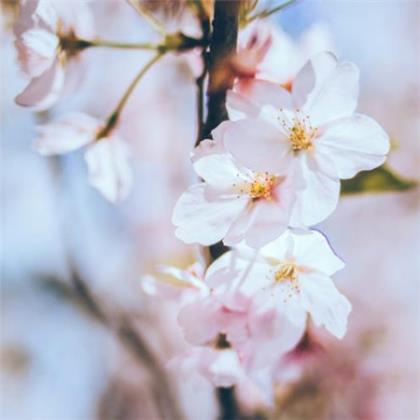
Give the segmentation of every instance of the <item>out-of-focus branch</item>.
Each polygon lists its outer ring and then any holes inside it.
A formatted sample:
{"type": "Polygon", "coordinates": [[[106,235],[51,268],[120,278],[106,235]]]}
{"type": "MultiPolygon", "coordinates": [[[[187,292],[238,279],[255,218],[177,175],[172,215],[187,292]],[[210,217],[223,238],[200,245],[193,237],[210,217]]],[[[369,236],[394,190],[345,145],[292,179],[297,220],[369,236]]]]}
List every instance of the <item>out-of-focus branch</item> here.
{"type": "Polygon", "coordinates": [[[170,386],[167,375],[145,340],[126,315],[122,314],[111,314],[92,293],[87,284],[75,268],[71,267],[70,279],[71,281],[70,285],[55,279],[49,279],[49,283],[54,286],[57,290],[82,308],[97,321],[110,331],[120,342],[125,349],[130,353],[139,364],[149,372],[152,382],[152,391],[156,401],[162,419],[181,420],[184,418],[176,400],[170,386]]]}

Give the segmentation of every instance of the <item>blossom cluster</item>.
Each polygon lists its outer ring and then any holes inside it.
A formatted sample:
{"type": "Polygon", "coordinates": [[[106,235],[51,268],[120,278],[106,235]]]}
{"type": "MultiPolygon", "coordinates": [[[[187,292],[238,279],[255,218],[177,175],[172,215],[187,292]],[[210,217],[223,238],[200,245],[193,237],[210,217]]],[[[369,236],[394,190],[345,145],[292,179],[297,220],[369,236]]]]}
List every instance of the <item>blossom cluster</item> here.
{"type": "Polygon", "coordinates": [[[180,300],[179,322],[187,340],[195,346],[187,356],[189,368],[195,360],[195,369],[217,386],[223,387],[251,383],[259,389],[265,401],[271,402],[274,383],[279,380],[279,367],[287,354],[295,348],[304,335],[309,317],[316,326],[322,326],[338,339],[345,335],[351,304],[337,289],[331,276],[344,267],[344,263],[335,253],[324,235],[312,227],[329,217],[337,206],[340,192],[340,180],[351,178],[360,171],[373,169],[384,162],[389,149],[389,137],[373,118],[355,112],[358,94],[359,72],[353,63],[341,62],[329,51],[312,56],[287,87],[259,78],[237,80],[227,99],[229,121],[222,122],[212,133],[212,139],[203,140],[191,156],[194,170],[202,181],[189,187],[177,201],[172,218],[178,238],[187,243],[210,246],[220,241],[231,249],[213,262],[206,271],[182,272],[173,273],[188,291],[188,297],[180,300]]]}
{"type": "MultiPolygon", "coordinates": [[[[265,401],[272,401],[273,384],[280,380],[280,367],[305,334],[308,319],[338,338],[345,336],[351,304],[336,288],[331,276],[344,267],[344,263],[334,252],[326,237],[313,227],[330,216],[336,209],[340,193],[340,180],[351,178],[361,171],[370,170],[384,163],[389,149],[389,137],[373,118],[356,112],[360,72],[352,62],[339,62],[333,52],[325,51],[314,53],[297,73],[303,54],[293,56],[293,68],[288,71],[277,60],[284,45],[279,39],[280,35],[271,26],[257,25],[245,29],[240,35],[238,51],[229,64],[236,79],[233,88],[227,92],[227,107],[229,118],[214,129],[210,139],[203,139],[192,153],[192,165],[200,181],[188,188],[177,201],[172,216],[176,236],[185,243],[211,246],[220,242],[231,248],[207,267],[197,263],[185,270],[162,266],[165,283],[148,276],[143,281],[144,290],[150,294],[160,294],[178,303],[178,321],[192,349],[174,362],[184,370],[198,372],[216,386],[225,387],[247,384],[258,389],[265,401]]],[[[77,17],[69,2],[35,0],[23,2],[21,18],[15,28],[19,63],[31,82],[16,99],[18,104],[43,111],[55,104],[71,84],[71,67],[80,63],[82,51],[93,45],[92,20],[86,5],[78,4],[77,17]]],[[[112,202],[126,198],[132,185],[128,145],[119,137],[117,120],[128,96],[145,71],[159,58],[163,50],[161,45],[157,54],[140,73],[109,117],[103,120],[80,112],[62,115],[53,121],[39,127],[35,147],[43,155],[62,154],[84,146],[90,183],[112,202]]],[[[186,36],[168,38],[173,46],[184,53],[186,36]]],[[[192,51],[191,60],[198,57],[192,51]]]]}

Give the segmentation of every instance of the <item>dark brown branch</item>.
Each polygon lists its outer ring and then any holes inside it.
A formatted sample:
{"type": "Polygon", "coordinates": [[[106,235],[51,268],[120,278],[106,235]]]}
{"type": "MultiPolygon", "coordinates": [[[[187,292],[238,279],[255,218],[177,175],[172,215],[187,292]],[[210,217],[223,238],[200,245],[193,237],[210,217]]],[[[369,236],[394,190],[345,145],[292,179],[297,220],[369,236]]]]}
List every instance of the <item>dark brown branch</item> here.
{"type": "MultiPolygon", "coordinates": [[[[233,86],[233,79],[228,80],[224,80],[222,84],[219,83],[220,68],[236,50],[238,32],[240,1],[224,0],[216,0],[214,6],[214,16],[212,24],[213,28],[212,35],[210,42],[207,62],[209,74],[207,93],[207,116],[205,124],[200,131],[196,145],[202,140],[206,138],[210,138],[211,131],[222,122],[228,118],[226,108],[226,91],[233,86]]],[[[234,388],[217,388],[217,396],[220,408],[220,419],[225,420],[232,420],[240,417],[240,412],[235,400],[234,388]]],[[[222,243],[218,243],[209,248],[212,259],[215,259],[224,253],[226,249],[222,243]]]]}
{"type": "Polygon", "coordinates": [[[213,31],[210,43],[208,60],[209,70],[209,79],[207,95],[207,106],[208,112],[202,138],[210,138],[211,131],[223,121],[227,119],[227,113],[225,104],[226,100],[226,91],[233,86],[233,79],[225,81],[220,89],[217,76],[218,67],[222,63],[230,56],[236,52],[236,48],[238,32],[238,21],[240,1],[224,0],[216,0],[214,8],[213,31]]]}

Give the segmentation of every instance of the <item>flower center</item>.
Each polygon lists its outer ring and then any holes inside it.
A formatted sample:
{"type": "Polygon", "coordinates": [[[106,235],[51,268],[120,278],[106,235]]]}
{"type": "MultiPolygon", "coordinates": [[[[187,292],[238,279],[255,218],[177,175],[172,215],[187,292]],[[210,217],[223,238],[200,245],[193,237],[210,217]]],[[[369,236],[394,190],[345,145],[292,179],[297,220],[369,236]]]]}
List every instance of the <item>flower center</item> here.
{"type": "Polygon", "coordinates": [[[276,282],[290,281],[292,282],[296,281],[297,277],[298,269],[295,263],[286,262],[277,267],[276,272],[275,270],[274,277],[276,282]]]}
{"type": "MultiPolygon", "coordinates": [[[[309,116],[302,114],[301,110],[297,109],[293,118],[289,118],[285,117],[282,121],[283,128],[286,130],[293,152],[298,152],[302,150],[310,150],[313,146],[313,141],[317,134],[317,128],[312,126],[310,122],[309,116]]],[[[280,109],[280,112],[284,115],[283,109],[280,109]]]]}
{"type": "Polygon", "coordinates": [[[273,190],[276,184],[276,176],[272,175],[268,173],[258,172],[255,176],[252,182],[247,183],[245,190],[251,198],[255,200],[262,199],[271,200],[273,195],[273,190]]]}

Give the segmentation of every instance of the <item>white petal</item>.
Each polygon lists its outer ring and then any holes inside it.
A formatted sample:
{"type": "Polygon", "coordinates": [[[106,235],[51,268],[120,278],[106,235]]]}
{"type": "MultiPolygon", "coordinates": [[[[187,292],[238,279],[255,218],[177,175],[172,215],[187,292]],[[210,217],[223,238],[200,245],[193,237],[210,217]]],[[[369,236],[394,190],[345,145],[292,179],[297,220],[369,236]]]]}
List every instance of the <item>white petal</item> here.
{"type": "Polygon", "coordinates": [[[18,53],[18,59],[24,72],[31,77],[35,77],[38,76],[45,71],[52,65],[55,58],[59,41],[56,35],[48,31],[41,29],[31,29],[31,30],[24,32],[20,38],[16,41],[16,45],[18,53]]]}
{"type": "MultiPolygon", "coordinates": [[[[46,25],[50,30],[55,30],[58,22],[58,17],[56,7],[60,2],[54,2],[51,0],[37,0],[33,3],[36,3],[36,8],[34,11],[33,19],[34,19],[36,23],[46,25]]],[[[27,3],[31,3],[28,0],[27,3]]]]}
{"type": "Polygon", "coordinates": [[[299,326],[291,323],[284,313],[274,310],[259,312],[257,307],[252,307],[249,318],[250,319],[249,326],[250,336],[246,343],[241,346],[241,353],[249,357],[252,364],[252,368],[260,368],[277,362],[282,354],[293,349],[298,343],[305,329],[305,324],[304,320],[299,326]]]}
{"type": "Polygon", "coordinates": [[[301,303],[305,309],[309,312],[315,324],[318,326],[324,325],[326,329],[338,338],[342,338],[346,334],[348,316],[351,310],[351,304],[336,288],[333,282],[329,277],[315,273],[307,275],[301,277],[300,281],[301,289],[301,303]]]}
{"type": "Polygon", "coordinates": [[[292,108],[292,100],[289,92],[277,84],[262,80],[253,79],[241,81],[235,84],[233,91],[229,91],[227,97],[227,106],[229,113],[230,120],[236,120],[244,117],[251,118],[257,117],[261,108],[265,105],[271,105],[277,109],[284,108],[292,108]]]}
{"type": "Polygon", "coordinates": [[[207,154],[207,155],[195,161],[193,165],[196,172],[199,176],[205,180],[207,184],[218,189],[225,189],[230,190],[233,188],[233,184],[241,182],[242,178],[239,169],[235,164],[231,156],[227,154],[207,154]]]}
{"type": "MultiPolygon", "coordinates": [[[[356,66],[352,63],[343,62],[339,64],[332,70],[331,59],[326,59],[326,54],[321,54],[314,57],[310,62],[313,67],[315,75],[314,74],[315,82],[312,91],[307,95],[305,104],[302,107],[304,114],[309,115],[312,126],[318,127],[332,120],[350,116],[356,108],[357,104],[359,77],[359,72],[356,66]],[[320,70],[317,69],[318,63],[322,59],[323,63],[320,70]]],[[[299,97],[304,96],[300,92],[299,97]]],[[[300,108],[299,103],[295,105],[300,108]]],[[[301,91],[306,91],[303,87],[301,91]]],[[[302,85],[306,84],[302,81],[302,85]]]]}
{"type": "Polygon", "coordinates": [[[36,128],[39,135],[34,144],[35,149],[43,155],[50,155],[66,153],[77,149],[94,141],[95,135],[100,126],[100,121],[86,114],[80,113],[71,113],[63,116],[47,124],[39,126],[36,128]]]}
{"type": "Polygon", "coordinates": [[[314,55],[302,68],[297,74],[292,86],[292,93],[294,105],[297,108],[302,108],[305,103],[308,99],[309,95],[316,95],[333,72],[337,65],[337,59],[331,52],[323,52],[314,55]]]}
{"type": "Polygon", "coordinates": [[[371,118],[364,115],[356,114],[351,117],[338,120],[326,126],[325,130],[322,134],[316,141],[316,157],[319,163],[327,173],[334,173],[343,179],[350,178],[360,171],[373,169],[383,163],[389,150],[390,144],[388,136],[380,126],[371,118]]]}
{"type": "Polygon", "coordinates": [[[173,211],[172,221],[177,228],[175,233],[178,238],[187,243],[199,243],[203,245],[210,245],[219,241],[225,236],[231,225],[245,207],[248,200],[246,197],[236,198],[236,196],[213,201],[209,201],[205,195],[206,184],[202,183],[191,186],[179,199],[173,211]]]}
{"type": "Polygon", "coordinates": [[[23,92],[16,97],[16,104],[23,106],[29,106],[38,111],[42,111],[47,109],[56,103],[61,93],[64,82],[64,70],[58,59],[56,59],[50,68],[39,76],[32,79],[29,84],[24,90],[23,92]]]}
{"type": "Polygon", "coordinates": [[[230,349],[225,349],[223,350],[215,350],[213,360],[205,364],[209,379],[210,379],[214,386],[221,387],[230,387],[242,381],[244,377],[244,372],[238,356],[236,352],[230,349]]]}
{"type": "Polygon", "coordinates": [[[253,170],[258,171],[267,171],[273,173],[283,173],[285,164],[285,160],[289,158],[289,154],[290,148],[282,132],[271,125],[271,124],[264,121],[253,119],[247,119],[236,122],[227,129],[224,135],[224,145],[240,163],[253,170]]]}
{"type": "Polygon", "coordinates": [[[314,269],[327,275],[331,275],[345,267],[344,263],[333,251],[326,237],[318,231],[312,230],[300,231],[294,230],[290,232],[293,239],[293,250],[297,265],[314,269]]]}
{"type": "Polygon", "coordinates": [[[219,332],[219,325],[217,317],[217,313],[220,309],[215,300],[207,299],[201,299],[186,305],[181,309],[178,315],[178,321],[183,331],[186,340],[193,344],[197,344],[202,345],[207,344],[216,338],[219,332]]]}
{"type": "Polygon", "coordinates": [[[302,176],[305,181],[306,185],[303,190],[298,191],[291,221],[291,226],[295,227],[306,226],[312,226],[319,223],[327,218],[336,208],[338,203],[340,188],[340,181],[331,177],[322,172],[313,161],[311,157],[303,155],[300,161],[301,165],[302,176]]]}
{"type": "Polygon", "coordinates": [[[125,199],[128,195],[132,186],[132,172],[129,163],[129,153],[126,144],[120,139],[115,137],[100,139],[90,146],[86,152],[85,157],[88,166],[89,178],[90,184],[101,192],[105,198],[114,203],[125,199]]]}

